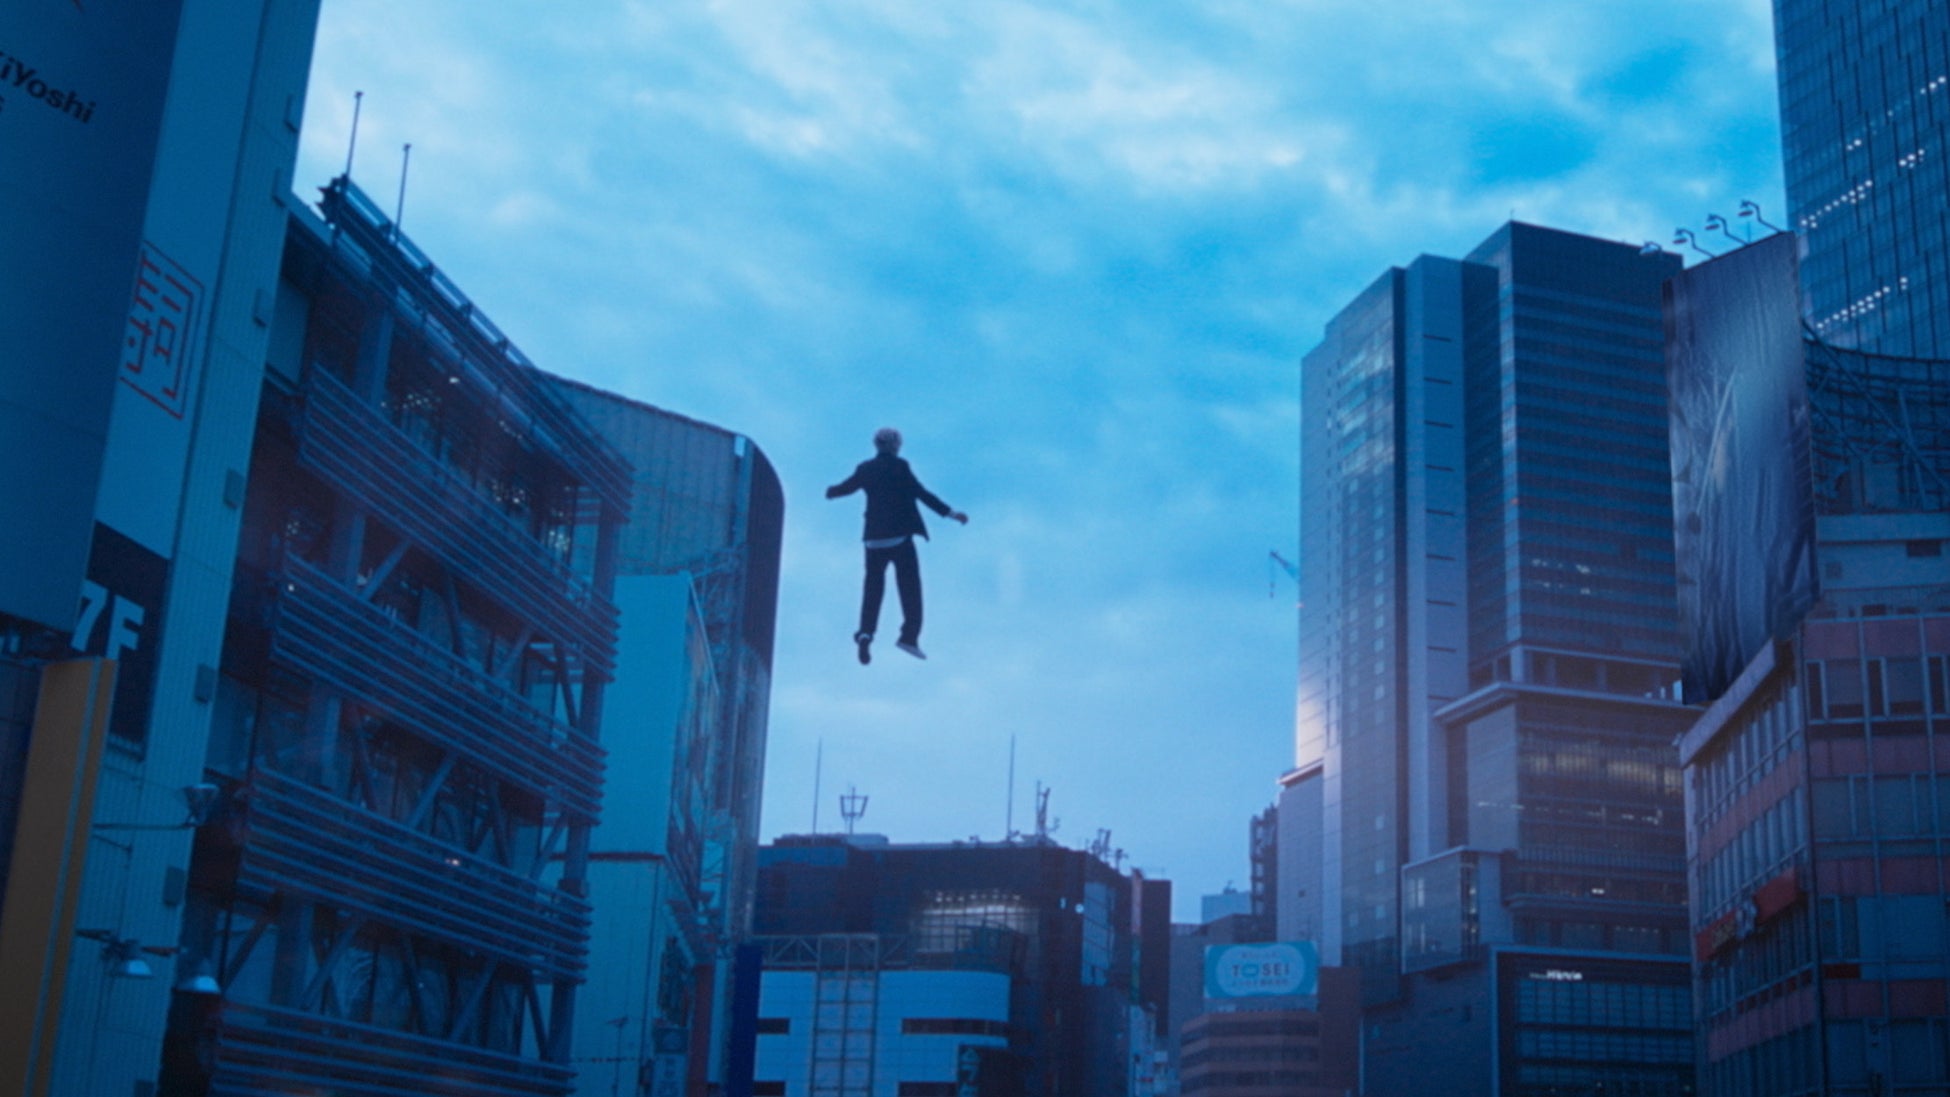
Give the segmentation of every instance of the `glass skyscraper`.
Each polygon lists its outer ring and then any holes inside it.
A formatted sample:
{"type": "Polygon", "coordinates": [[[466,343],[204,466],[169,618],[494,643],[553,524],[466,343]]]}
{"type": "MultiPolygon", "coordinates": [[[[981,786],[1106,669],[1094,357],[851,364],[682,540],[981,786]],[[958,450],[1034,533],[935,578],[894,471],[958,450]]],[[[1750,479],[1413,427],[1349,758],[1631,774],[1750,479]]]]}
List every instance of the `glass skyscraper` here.
{"type": "Polygon", "coordinates": [[[1950,357],[1950,126],[1950,5],[1940,0],[1774,0],[1786,183],[1792,226],[1806,242],[1802,273],[1808,322],[1822,340],[1838,346],[1896,356],[1950,357]]]}
{"type": "Polygon", "coordinates": [[[1552,1093],[1552,1087],[1677,1095],[1692,1081],[1685,1013],[1683,846],[1678,775],[1669,744],[1689,719],[1673,693],[1677,663],[1660,293],[1677,257],[1512,222],[1462,260],[1426,256],[1382,276],[1336,317],[1303,365],[1301,657],[1296,762],[1283,803],[1320,805],[1281,820],[1281,841],[1321,848],[1316,878],[1279,881],[1317,923],[1325,961],[1362,970],[1369,1092],[1409,1092],[1438,1076],[1456,1093],[1552,1093]],[[1602,1015],[1605,1040],[1578,1034],[1602,1015]],[[1548,980],[1551,996],[1516,993],[1548,980]]]}
{"type": "MultiPolygon", "coordinates": [[[[1731,647],[1711,616],[1689,624],[1689,666],[1718,646],[1727,649],[1703,699],[1712,702],[1679,745],[1686,780],[1701,1091],[1734,1097],[1950,1093],[1950,917],[1943,871],[1950,812],[1950,594],[1943,557],[1950,532],[1950,348],[1950,5],[1934,0],[1775,0],[1785,171],[1796,243],[1768,257],[1758,245],[1699,266],[1673,282],[1676,332],[1716,326],[1728,333],[1716,356],[1674,359],[1674,384],[1703,367],[1727,376],[1724,420],[1737,426],[1778,422],[1792,409],[1794,432],[1703,431],[1715,482],[1757,485],[1801,476],[1806,518],[1774,529],[1736,520],[1680,546],[1682,573],[1716,578],[1722,604],[1747,626],[1731,647]],[[1755,588],[1769,533],[1776,544],[1805,545],[1818,598],[1772,583],[1755,588]],[[1789,351],[1771,352],[1754,339],[1774,301],[1791,295],[1796,250],[1806,334],[1787,321],[1789,351]],[[1773,282],[1772,269],[1789,270],[1787,291],[1715,291],[1715,281],[1773,282]]],[[[1701,508],[1681,503],[1683,528],[1693,529],[1701,508]]]]}

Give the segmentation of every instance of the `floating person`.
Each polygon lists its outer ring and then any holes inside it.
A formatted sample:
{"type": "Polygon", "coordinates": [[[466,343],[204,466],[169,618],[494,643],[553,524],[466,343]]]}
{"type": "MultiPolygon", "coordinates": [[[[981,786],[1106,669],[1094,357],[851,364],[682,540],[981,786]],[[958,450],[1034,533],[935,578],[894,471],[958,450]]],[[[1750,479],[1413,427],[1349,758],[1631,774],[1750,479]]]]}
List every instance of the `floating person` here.
{"type": "Polygon", "coordinates": [[[860,664],[871,663],[871,647],[885,590],[885,569],[893,565],[903,618],[897,648],[919,659],[927,657],[917,644],[923,621],[922,587],[914,536],[928,537],[917,503],[923,503],[940,515],[966,525],[968,514],[953,510],[918,481],[907,462],[898,456],[903,436],[894,428],[881,428],[873,437],[876,456],[859,464],[847,479],[826,489],[827,499],[839,498],[864,489],[866,496],[864,532],[865,570],[859,627],[854,636],[860,664]]]}

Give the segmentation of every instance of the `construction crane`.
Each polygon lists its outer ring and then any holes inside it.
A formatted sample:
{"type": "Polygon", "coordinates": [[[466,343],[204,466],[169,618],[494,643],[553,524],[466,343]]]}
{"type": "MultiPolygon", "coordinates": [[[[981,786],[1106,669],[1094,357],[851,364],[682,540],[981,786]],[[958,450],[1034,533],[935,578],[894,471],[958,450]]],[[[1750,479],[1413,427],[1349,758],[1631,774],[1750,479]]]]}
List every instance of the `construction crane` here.
{"type": "Polygon", "coordinates": [[[1269,551],[1269,600],[1277,595],[1277,577],[1272,565],[1277,565],[1284,570],[1297,585],[1300,579],[1300,573],[1297,565],[1283,557],[1276,551],[1269,551]]]}

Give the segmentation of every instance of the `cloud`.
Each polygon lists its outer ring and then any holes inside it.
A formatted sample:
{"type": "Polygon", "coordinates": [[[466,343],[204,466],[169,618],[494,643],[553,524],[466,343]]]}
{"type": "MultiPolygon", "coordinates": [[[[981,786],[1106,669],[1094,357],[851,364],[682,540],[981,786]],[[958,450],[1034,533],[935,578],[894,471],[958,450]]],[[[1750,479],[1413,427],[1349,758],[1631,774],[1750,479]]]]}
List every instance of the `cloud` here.
{"type": "Polygon", "coordinates": [[[1423,253],[1462,255],[1510,216],[1636,243],[1751,197],[1779,208],[1766,0],[1606,0],[1554,5],[1502,0],[1214,0],[1197,3],[597,0],[567,19],[545,4],[337,0],[324,6],[297,176],[303,193],[343,168],[354,89],[365,89],[356,176],[390,207],[403,143],[414,142],[406,231],[543,367],[750,435],[781,470],[789,501],[766,822],[769,834],[807,825],[813,753],[825,743],[825,826],[842,780],[875,796],[868,824],[910,841],[1000,832],[1008,738],[1019,744],[1018,827],[1035,777],[1053,784],[1072,840],[1111,825],[1138,863],[1180,872],[1181,909],[1243,871],[1244,827],[1291,756],[1293,655],[1290,589],[1267,598],[1269,548],[1290,556],[1297,537],[1298,363],[1331,316],[1384,270],[1423,253]],[[887,657],[860,669],[848,641],[858,593],[857,503],[827,504],[819,493],[865,455],[873,428],[899,424],[923,479],[976,520],[925,545],[929,663],[887,657]],[[965,795],[941,788],[941,773],[992,774],[965,795]]]}

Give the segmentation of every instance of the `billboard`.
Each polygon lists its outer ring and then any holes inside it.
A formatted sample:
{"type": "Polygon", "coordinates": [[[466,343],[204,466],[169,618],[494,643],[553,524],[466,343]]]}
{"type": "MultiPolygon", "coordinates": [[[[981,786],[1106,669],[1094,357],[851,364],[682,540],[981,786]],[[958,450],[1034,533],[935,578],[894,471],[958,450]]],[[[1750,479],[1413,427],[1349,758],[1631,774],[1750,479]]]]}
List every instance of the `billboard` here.
{"type": "Polygon", "coordinates": [[[1675,275],[1665,288],[1665,319],[1675,520],[1675,552],[1684,656],[1682,675],[1685,701],[1704,704],[1718,697],[1765,645],[1793,630],[1818,597],[1810,443],[1810,422],[1797,282],[1796,237],[1780,233],[1675,275]]]}
{"type": "Polygon", "coordinates": [[[0,611],[65,631],[73,626],[95,519],[95,503],[111,406],[128,343],[144,221],[180,7],[178,0],[14,0],[0,8],[0,170],[0,262],[7,291],[0,294],[0,468],[34,471],[0,480],[0,611]]]}
{"type": "Polygon", "coordinates": [[[1205,997],[1209,999],[1229,999],[1270,996],[1315,995],[1318,991],[1319,955],[1313,941],[1208,946],[1205,952],[1205,997]]]}

